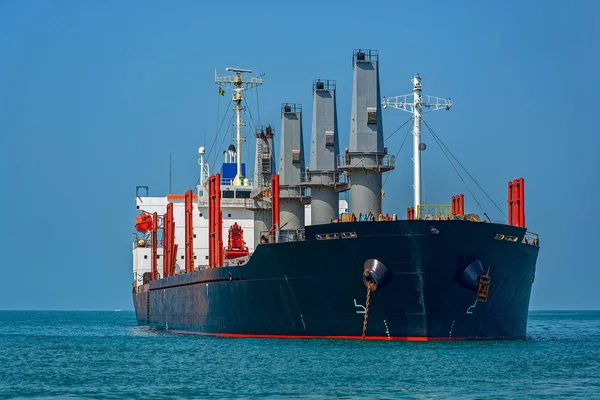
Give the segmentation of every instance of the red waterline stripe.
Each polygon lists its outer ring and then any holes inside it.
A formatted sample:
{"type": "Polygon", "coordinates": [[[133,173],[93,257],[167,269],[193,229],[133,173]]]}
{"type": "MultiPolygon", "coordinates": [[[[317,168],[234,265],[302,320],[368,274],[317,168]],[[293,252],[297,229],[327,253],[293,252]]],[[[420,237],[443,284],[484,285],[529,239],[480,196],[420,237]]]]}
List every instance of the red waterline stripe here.
{"type": "MultiPolygon", "coordinates": [[[[329,336],[295,335],[280,335],[258,334],[244,334],[195,332],[179,330],[168,330],[169,332],[185,334],[192,334],[205,336],[209,336],[233,338],[258,338],[281,339],[334,339],[357,340],[361,340],[363,336],[329,336]]],[[[463,337],[418,337],[378,336],[365,336],[365,340],[370,340],[389,341],[393,340],[398,341],[451,341],[466,340],[469,338],[463,337]]]]}

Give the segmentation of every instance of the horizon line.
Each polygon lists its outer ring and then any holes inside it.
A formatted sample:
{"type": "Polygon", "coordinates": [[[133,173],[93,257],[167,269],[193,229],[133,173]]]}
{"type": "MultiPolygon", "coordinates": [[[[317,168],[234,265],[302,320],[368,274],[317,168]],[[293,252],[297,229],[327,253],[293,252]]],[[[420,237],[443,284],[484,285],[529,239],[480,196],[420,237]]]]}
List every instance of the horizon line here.
{"type": "MultiPolygon", "coordinates": [[[[120,308],[112,309],[10,309],[0,308],[0,311],[28,311],[65,312],[135,312],[135,309],[118,309],[120,308]]],[[[600,311],[600,309],[589,309],[529,309],[528,311],[536,312],[541,311],[545,312],[550,311],[570,312],[577,311],[600,311]]]]}

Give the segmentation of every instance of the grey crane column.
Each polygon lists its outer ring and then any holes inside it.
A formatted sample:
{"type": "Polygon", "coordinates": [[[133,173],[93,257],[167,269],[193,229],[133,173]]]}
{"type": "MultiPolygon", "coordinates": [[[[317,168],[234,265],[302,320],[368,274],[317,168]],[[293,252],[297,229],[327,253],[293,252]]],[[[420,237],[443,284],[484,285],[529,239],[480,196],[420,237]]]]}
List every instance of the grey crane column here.
{"type": "Polygon", "coordinates": [[[274,129],[270,125],[266,126],[256,126],[256,142],[255,163],[253,189],[251,193],[251,206],[247,208],[254,210],[254,242],[256,247],[260,242],[261,233],[271,230],[272,224],[272,216],[271,209],[270,196],[265,197],[265,191],[270,190],[272,175],[276,172],[275,157],[275,150],[273,144],[274,129]]]}
{"type": "Polygon", "coordinates": [[[311,225],[330,223],[339,216],[339,191],[347,190],[348,186],[340,181],[341,172],[338,168],[338,160],[339,152],[336,97],[336,82],[332,80],[320,80],[313,81],[313,113],[310,160],[310,165],[302,184],[311,188],[311,225]]]}
{"type": "Polygon", "coordinates": [[[282,120],[281,141],[279,159],[280,193],[280,230],[293,230],[304,229],[305,212],[304,207],[308,200],[305,194],[305,188],[300,186],[301,180],[301,174],[305,169],[302,126],[302,108],[300,104],[282,104],[282,120]]]}
{"type": "Polygon", "coordinates": [[[352,97],[350,141],[349,146],[340,162],[339,168],[346,171],[350,174],[350,202],[351,212],[358,216],[372,213],[376,219],[381,212],[381,204],[382,174],[395,168],[395,157],[387,155],[387,150],[384,146],[379,78],[378,50],[353,50],[353,90],[352,97]]]}

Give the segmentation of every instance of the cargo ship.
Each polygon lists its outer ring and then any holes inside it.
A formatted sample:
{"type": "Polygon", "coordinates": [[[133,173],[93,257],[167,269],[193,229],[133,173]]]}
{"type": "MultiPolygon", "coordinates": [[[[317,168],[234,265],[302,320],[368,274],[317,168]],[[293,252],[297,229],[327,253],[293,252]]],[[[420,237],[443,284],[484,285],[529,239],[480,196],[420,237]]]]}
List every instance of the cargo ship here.
{"type": "Polygon", "coordinates": [[[228,75],[214,73],[219,95],[232,94],[235,140],[224,152],[220,171],[211,174],[206,148],[199,147],[199,177],[197,186],[183,193],[151,198],[145,185],[136,187],[136,217],[133,250],[133,300],[138,324],[173,332],[225,337],[256,338],[326,338],[380,340],[411,340],[520,339],[526,336],[529,303],[539,249],[539,237],[525,228],[524,181],[521,177],[508,182],[508,220],[497,224],[475,213],[465,213],[464,194],[453,195],[449,204],[422,204],[421,153],[427,148],[422,140],[423,112],[451,109],[452,100],[423,95],[420,75],[413,76],[411,94],[382,99],[379,78],[379,52],[359,49],[352,53],[353,84],[348,147],[339,150],[336,80],[316,79],[312,81],[313,103],[309,163],[305,162],[302,104],[282,103],[278,157],[273,140],[277,136],[273,126],[254,126],[256,143],[253,178],[246,177],[246,165],[242,162],[244,93],[263,84],[263,77],[254,77],[251,70],[227,68],[228,75]],[[412,134],[414,204],[406,209],[406,219],[382,209],[383,175],[394,173],[396,156],[389,154],[384,142],[383,109],[404,111],[410,114],[407,136],[412,134]]]}

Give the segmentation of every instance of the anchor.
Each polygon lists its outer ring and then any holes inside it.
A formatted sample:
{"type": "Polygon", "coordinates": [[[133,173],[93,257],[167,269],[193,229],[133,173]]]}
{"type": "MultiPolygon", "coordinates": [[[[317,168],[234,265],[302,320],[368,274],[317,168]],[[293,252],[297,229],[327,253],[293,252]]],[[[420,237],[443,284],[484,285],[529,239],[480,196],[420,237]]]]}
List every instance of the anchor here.
{"type": "Polygon", "coordinates": [[[478,301],[484,303],[488,301],[489,291],[491,280],[489,274],[491,266],[490,266],[485,274],[480,277],[478,285],[477,300],[478,301]]]}
{"type": "Polygon", "coordinates": [[[377,259],[368,259],[363,266],[363,272],[362,276],[363,282],[367,289],[365,308],[364,315],[362,335],[362,340],[364,340],[366,332],[369,307],[371,292],[372,292],[387,285],[391,279],[391,275],[385,265],[377,259]]]}

